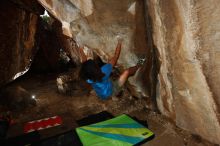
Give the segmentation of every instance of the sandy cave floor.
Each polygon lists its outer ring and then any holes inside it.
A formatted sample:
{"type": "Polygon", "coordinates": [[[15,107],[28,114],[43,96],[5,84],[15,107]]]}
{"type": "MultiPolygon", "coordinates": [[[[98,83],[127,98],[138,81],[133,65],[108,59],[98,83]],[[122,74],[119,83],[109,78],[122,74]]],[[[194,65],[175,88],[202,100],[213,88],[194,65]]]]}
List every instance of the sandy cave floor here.
{"type": "MultiPolygon", "coordinates": [[[[89,95],[81,96],[66,96],[58,93],[56,83],[56,75],[46,75],[44,76],[36,75],[29,76],[23,77],[15,82],[10,86],[21,86],[27,90],[32,94],[36,95],[37,106],[29,108],[19,112],[11,112],[14,123],[10,128],[7,136],[11,137],[22,134],[23,130],[23,126],[26,122],[44,118],[57,115],[61,116],[63,120],[62,126],[41,130],[42,135],[45,137],[51,136],[76,128],[77,126],[76,120],[81,119],[91,114],[98,113],[102,111],[107,111],[113,115],[116,116],[124,113],[143,121],[146,121],[149,129],[155,133],[155,137],[150,141],[142,145],[145,146],[216,146],[218,145],[213,145],[197,136],[189,134],[189,133],[178,128],[171,122],[160,114],[154,112],[149,110],[145,107],[146,103],[146,99],[140,99],[132,98],[127,91],[123,95],[123,96],[116,101],[111,99],[103,101],[97,98],[93,92],[89,95]]],[[[1,109],[1,112],[7,112],[3,109],[1,109]]]]}

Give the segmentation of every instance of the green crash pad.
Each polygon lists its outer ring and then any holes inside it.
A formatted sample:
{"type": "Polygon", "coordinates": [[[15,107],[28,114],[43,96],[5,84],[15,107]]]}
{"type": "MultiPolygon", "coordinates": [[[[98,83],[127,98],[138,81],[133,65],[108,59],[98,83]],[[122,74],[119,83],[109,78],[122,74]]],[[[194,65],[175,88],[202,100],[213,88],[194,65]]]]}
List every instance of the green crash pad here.
{"type": "Polygon", "coordinates": [[[134,120],[130,117],[126,115],[122,115],[112,119],[101,122],[94,124],[89,125],[76,128],[76,131],[83,145],[84,146],[105,146],[103,145],[110,146],[131,146],[139,143],[153,136],[155,134],[148,129],[134,120]]]}

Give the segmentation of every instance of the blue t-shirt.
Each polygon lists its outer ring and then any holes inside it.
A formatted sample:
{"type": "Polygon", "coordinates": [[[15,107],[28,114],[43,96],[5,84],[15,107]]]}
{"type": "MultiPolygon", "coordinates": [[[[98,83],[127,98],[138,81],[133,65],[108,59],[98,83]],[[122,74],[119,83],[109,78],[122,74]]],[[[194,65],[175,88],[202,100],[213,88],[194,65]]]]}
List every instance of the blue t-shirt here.
{"type": "Polygon", "coordinates": [[[101,67],[101,71],[106,75],[103,77],[101,82],[93,82],[93,81],[88,79],[87,82],[92,85],[93,88],[98,96],[102,99],[106,99],[112,95],[113,88],[112,85],[111,79],[109,78],[112,71],[112,65],[110,64],[106,64],[101,67]]]}

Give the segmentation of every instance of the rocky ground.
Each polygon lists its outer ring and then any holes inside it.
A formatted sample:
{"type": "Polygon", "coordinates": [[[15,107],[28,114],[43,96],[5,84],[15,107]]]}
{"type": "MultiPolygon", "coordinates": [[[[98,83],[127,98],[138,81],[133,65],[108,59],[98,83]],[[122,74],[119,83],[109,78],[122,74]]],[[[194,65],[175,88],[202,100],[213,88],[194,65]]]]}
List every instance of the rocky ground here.
{"type": "MultiPolygon", "coordinates": [[[[155,137],[151,140],[142,145],[145,146],[217,146],[210,143],[206,141],[195,135],[192,135],[187,132],[182,130],[177,127],[170,121],[161,115],[152,111],[148,110],[145,105],[147,100],[134,98],[125,90],[122,96],[118,98],[115,98],[103,101],[103,100],[98,99],[93,91],[88,95],[80,96],[68,95],[70,96],[63,95],[58,92],[56,84],[56,75],[45,75],[47,76],[32,75],[31,77],[29,76],[23,77],[11,85],[9,86],[20,86],[27,90],[27,91],[36,96],[37,105],[33,107],[29,107],[24,110],[18,111],[10,111],[11,114],[14,121],[14,123],[10,128],[8,133],[8,137],[16,136],[23,133],[23,124],[26,122],[56,115],[60,115],[63,119],[63,125],[59,127],[42,130],[43,135],[46,137],[50,136],[55,135],[64,131],[77,127],[76,121],[85,117],[91,114],[98,113],[102,111],[107,111],[115,116],[119,115],[123,113],[127,114],[138,119],[147,123],[149,129],[155,133],[155,137]]],[[[1,107],[1,113],[6,112],[7,108],[1,107]]]]}

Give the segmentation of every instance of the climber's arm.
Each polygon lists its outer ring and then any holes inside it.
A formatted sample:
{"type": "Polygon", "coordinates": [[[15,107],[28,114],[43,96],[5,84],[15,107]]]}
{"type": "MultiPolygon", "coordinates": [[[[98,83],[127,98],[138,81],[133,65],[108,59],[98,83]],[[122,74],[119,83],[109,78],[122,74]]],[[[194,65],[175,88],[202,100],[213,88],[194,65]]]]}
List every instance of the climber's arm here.
{"type": "Polygon", "coordinates": [[[109,63],[112,64],[113,68],[115,66],[120,55],[122,43],[122,39],[119,39],[118,42],[115,52],[114,56],[110,59],[109,63]]]}

